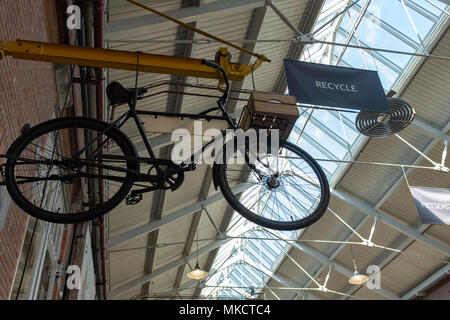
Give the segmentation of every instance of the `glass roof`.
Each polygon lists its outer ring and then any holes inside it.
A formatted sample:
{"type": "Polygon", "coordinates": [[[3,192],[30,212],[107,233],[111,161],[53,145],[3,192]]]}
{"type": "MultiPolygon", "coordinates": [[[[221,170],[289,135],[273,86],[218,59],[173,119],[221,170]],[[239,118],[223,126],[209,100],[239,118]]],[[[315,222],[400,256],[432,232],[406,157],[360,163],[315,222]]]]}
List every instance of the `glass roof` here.
{"type": "MultiPolygon", "coordinates": [[[[449,11],[449,6],[436,0],[326,0],[312,33],[315,39],[338,43],[416,53],[426,53],[430,42],[437,30],[449,16],[444,11],[449,11]]],[[[206,281],[200,296],[209,299],[239,299],[264,298],[263,293],[272,292],[265,284],[276,269],[288,250],[288,245],[285,241],[277,239],[270,230],[257,226],[234,212],[227,235],[235,237],[219,249],[209,277],[206,281]]],[[[352,160],[354,152],[365,138],[359,134],[354,125],[355,113],[312,109],[299,106],[300,116],[288,140],[295,143],[319,161],[333,187],[344,164],[336,161],[343,160],[352,160]]],[[[396,87],[405,71],[420,58],[412,56],[378,51],[371,51],[348,47],[317,43],[306,46],[300,60],[311,62],[373,70],[377,71],[386,92],[396,87]]],[[[302,230],[292,232],[277,232],[284,237],[297,240],[301,235],[302,230]]],[[[243,199],[251,199],[252,195],[244,192],[243,199]]]]}

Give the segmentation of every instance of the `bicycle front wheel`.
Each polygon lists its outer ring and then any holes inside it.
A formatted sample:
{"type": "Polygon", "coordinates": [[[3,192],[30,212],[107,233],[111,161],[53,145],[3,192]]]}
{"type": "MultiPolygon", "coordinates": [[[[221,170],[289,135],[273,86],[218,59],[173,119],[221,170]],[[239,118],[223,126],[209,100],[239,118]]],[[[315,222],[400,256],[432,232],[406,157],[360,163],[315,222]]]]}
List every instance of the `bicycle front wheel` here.
{"type": "Polygon", "coordinates": [[[20,136],[7,151],[8,159],[5,172],[5,182],[12,199],[23,210],[36,218],[55,223],[79,223],[97,218],[111,210],[123,200],[130,190],[134,180],[132,170],[138,170],[139,165],[136,159],[136,151],[124,134],[116,128],[109,128],[107,123],[88,118],[74,117],[51,120],[34,127],[20,136]]]}
{"type": "Polygon", "coordinates": [[[280,141],[280,148],[277,156],[267,152],[259,152],[253,165],[248,163],[248,146],[243,155],[241,150],[236,150],[234,155],[224,163],[218,165],[219,186],[225,198],[233,209],[250,221],[267,228],[278,230],[295,230],[307,227],[317,221],[324,213],[328,206],[330,194],[327,178],[318,163],[306,152],[292,143],[280,141]],[[238,188],[242,186],[245,191],[236,193],[231,192],[233,188],[238,188]],[[243,164],[235,163],[238,158],[247,159],[243,164]]]}

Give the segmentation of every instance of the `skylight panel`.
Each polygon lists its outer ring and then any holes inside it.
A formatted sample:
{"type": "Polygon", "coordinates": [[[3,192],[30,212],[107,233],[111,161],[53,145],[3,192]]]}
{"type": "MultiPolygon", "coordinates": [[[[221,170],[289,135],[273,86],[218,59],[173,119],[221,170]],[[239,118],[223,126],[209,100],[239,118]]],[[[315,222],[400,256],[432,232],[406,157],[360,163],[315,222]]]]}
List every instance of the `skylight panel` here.
{"type": "MultiPolygon", "coordinates": [[[[408,12],[414,22],[419,34],[417,35],[400,0],[374,0],[368,7],[349,44],[409,52],[417,52],[423,49],[421,39],[425,44],[438,22],[446,16],[440,9],[448,11],[449,7],[438,1],[432,1],[434,6],[424,0],[405,0],[408,12]]],[[[297,121],[288,140],[306,151],[315,159],[342,160],[351,160],[347,142],[353,151],[364,138],[355,130],[354,121],[357,113],[351,113],[322,110],[314,110],[300,138],[300,134],[311,112],[309,108],[297,121]]],[[[415,58],[408,55],[348,48],[316,43],[305,47],[300,60],[308,62],[323,63],[377,71],[384,89],[387,93],[401,76],[403,72],[415,58]],[[345,52],[338,63],[341,52],[345,52]]],[[[249,240],[234,239],[220,249],[214,265],[218,267],[232,256],[243,255],[245,260],[274,271],[289,246],[285,241],[257,240],[257,238],[277,239],[269,232],[234,213],[228,234],[247,236],[249,240]],[[248,226],[254,229],[244,232],[248,226]],[[242,250],[239,254],[238,246],[242,246],[242,250]]],[[[352,2],[347,0],[327,0],[313,30],[321,30],[314,35],[317,39],[343,44],[353,29],[364,4],[356,4],[347,12],[327,24],[332,19],[352,2]]],[[[207,285],[215,285],[219,282],[237,286],[244,283],[248,286],[263,287],[268,277],[258,270],[246,264],[239,264],[228,267],[229,274],[213,275],[207,281],[207,285]],[[246,279],[242,280],[242,273],[246,279]]],[[[287,207],[291,205],[304,206],[312,205],[313,200],[299,190],[293,195],[296,201],[284,194],[280,196],[280,202],[270,208],[275,214],[280,207],[287,207]]],[[[243,298],[242,291],[205,288],[202,293],[216,297],[224,297],[243,298]]],[[[335,180],[335,172],[341,172],[342,163],[327,161],[319,161],[330,182],[335,180]]],[[[250,201],[257,196],[257,189],[243,194],[243,200],[250,201]]],[[[298,238],[298,231],[281,232],[285,238],[294,239],[298,238]]],[[[300,112],[306,111],[300,107],[300,112]]]]}

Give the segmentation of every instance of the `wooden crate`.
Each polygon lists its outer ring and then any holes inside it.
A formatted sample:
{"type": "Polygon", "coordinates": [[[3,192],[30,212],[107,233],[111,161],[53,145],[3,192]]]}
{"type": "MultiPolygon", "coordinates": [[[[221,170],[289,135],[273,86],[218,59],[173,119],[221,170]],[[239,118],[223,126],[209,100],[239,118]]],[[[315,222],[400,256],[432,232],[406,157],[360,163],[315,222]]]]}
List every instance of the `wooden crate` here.
{"type": "Polygon", "coordinates": [[[251,128],[260,129],[280,129],[280,138],[286,141],[294,126],[296,121],[299,117],[299,113],[296,104],[296,100],[294,96],[272,94],[260,92],[252,92],[248,104],[243,111],[239,123],[239,127],[245,129],[251,128]]]}

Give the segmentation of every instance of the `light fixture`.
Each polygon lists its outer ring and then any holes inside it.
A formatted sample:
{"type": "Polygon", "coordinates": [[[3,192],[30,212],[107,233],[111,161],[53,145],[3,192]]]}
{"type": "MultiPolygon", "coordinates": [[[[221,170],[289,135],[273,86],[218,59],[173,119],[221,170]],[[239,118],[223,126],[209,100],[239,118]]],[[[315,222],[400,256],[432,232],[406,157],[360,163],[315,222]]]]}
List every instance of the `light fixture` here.
{"type": "Polygon", "coordinates": [[[208,276],[208,272],[205,271],[200,268],[198,262],[193,270],[191,271],[186,275],[190,278],[196,280],[200,280],[208,276]]]}
{"type": "Polygon", "coordinates": [[[368,281],[368,277],[366,275],[362,274],[360,274],[357,270],[355,259],[353,253],[352,246],[350,243],[350,248],[352,256],[352,258],[354,266],[354,272],[353,276],[349,278],[348,282],[351,284],[357,285],[361,285],[368,281]]]}
{"type": "Polygon", "coordinates": [[[366,281],[367,283],[368,278],[366,275],[360,274],[359,273],[357,270],[355,270],[353,275],[349,280],[348,282],[351,284],[360,285],[365,283],[366,281]]]}
{"type": "Polygon", "coordinates": [[[201,269],[198,262],[198,230],[197,233],[197,262],[195,268],[186,275],[191,279],[198,280],[200,280],[205,278],[208,276],[208,272],[205,272],[207,271],[201,269]]]}

